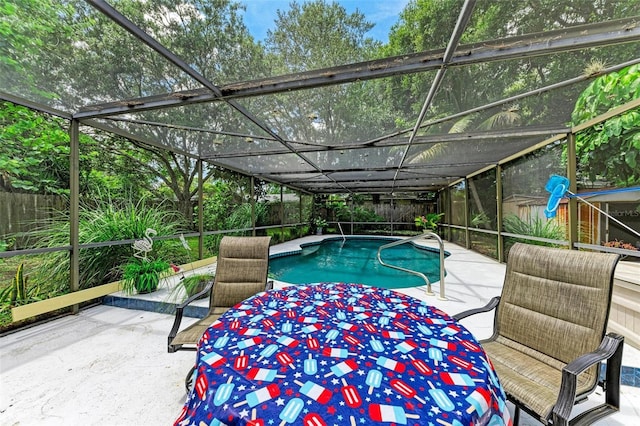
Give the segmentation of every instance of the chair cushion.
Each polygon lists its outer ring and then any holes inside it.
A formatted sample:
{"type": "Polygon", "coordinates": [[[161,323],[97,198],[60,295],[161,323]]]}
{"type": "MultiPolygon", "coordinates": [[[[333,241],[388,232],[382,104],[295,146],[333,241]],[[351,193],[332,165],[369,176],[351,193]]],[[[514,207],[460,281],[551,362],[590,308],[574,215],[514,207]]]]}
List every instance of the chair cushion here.
{"type": "Polygon", "coordinates": [[[269,247],[270,237],[231,237],[225,236],[220,245],[220,250],[217,260],[215,283],[213,287],[210,302],[210,307],[231,307],[252,296],[265,290],[268,269],[269,247]]]}
{"type": "Polygon", "coordinates": [[[502,296],[497,313],[497,330],[500,335],[512,341],[516,341],[538,353],[551,357],[565,364],[582,354],[596,350],[604,335],[608,317],[614,269],[618,259],[618,255],[577,251],[520,244],[515,244],[510,251],[502,296]]]}
{"type": "Polygon", "coordinates": [[[196,345],[208,327],[229,309],[226,307],[217,307],[212,309],[206,317],[194,323],[177,333],[174,339],[170,343],[170,345],[196,345]]]}
{"type": "MultiPolygon", "coordinates": [[[[484,349],[493,364],[502,386],[510,399],[516,401],[530,410],[540,415],[540,419],[545,423],[550,416],[558,397],[561,383],[561,372],[564,364],[553,358],[543,355],[515,342],[499,336],[496,340],[482,343],[484,349]]],[[[595,366],[578,376],[577,396],[591,391],[597,379],[595,366]]]]}
{"type": "Polygon", "coordinates": [[[211,303],[211,309],[223,307],[227,309],[261,292],[265,291],[266,281],[250,282],[235,282],[217,281],[214,285],[212,292],[211,303]]]}

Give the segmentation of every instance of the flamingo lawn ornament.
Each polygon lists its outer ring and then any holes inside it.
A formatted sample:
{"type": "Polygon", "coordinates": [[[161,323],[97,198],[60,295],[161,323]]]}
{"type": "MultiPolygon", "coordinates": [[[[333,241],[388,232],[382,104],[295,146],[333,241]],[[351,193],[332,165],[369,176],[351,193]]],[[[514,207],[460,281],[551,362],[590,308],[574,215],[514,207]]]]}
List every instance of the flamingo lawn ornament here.
{"type": "Polygon", "coordinates": [[[147,254],[152,250],[153,242],[152,237],[157,235],[157,231],[151,228],[147,228],[145,231],[145,236],[141,239],[135,240],[132,245],[134,252],[134,256],[148,262],[147,254]]]}

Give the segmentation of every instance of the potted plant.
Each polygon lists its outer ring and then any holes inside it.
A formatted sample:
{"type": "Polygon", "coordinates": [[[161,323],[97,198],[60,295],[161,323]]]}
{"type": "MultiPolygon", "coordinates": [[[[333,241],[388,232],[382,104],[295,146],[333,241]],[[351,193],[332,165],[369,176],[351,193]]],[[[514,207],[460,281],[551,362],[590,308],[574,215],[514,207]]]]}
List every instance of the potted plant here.
{"type": "Polygon", "coordinates": [[[424,231],[433,231],[437,229],[437,225],[440,220],[444,215],[444,213],[427,213],[426,215],[415,217],[415,225],[420,228],[424,231]]]}
{"type": "Polygon", "coordinates": [[[143,259],[134,257],[123,267],[122,282],[122,288],[125,293],[131,294],[135,291],[139,294],[151,293],[157,290],[160,279],[169,273],[170,264],[164,260],[158,259],[143,259]]]}
{"type": "Polygon", "coordinates": [[[316,217],[313,221],[316,227],[316,235],[322,235],[323,229],[327,224],[327,221],[324,219],[320,217],[316,217]]]}

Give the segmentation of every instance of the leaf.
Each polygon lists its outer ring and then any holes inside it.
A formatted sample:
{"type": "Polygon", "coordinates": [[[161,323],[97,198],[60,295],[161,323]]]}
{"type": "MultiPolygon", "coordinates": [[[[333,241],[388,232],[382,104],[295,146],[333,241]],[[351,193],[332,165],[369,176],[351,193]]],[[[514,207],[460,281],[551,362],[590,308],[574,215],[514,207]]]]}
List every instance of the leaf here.
{"type": "Polygon", "coordinates": [[[637,151],[633,150],[635,151],[630,151],[626,153],[625,158],[625,162],[627,165],[633,169],[635,169],[637,164],[636,158],[637,156],[637,151]]]}
{"type": "Polygon", "coordinates": [[[640,126],[640,113],[635,111],[631,111],[619,117],[621,118],[622,127],[626,130],[635,128],[640,126]]]}
{"type": "Polygon", "coordinates": [[[622,121],[621,117],[615,117],[610,119],[606,122],[605,129],[606,133],[610,136],[619,136],[622,132],[622,121]]]}

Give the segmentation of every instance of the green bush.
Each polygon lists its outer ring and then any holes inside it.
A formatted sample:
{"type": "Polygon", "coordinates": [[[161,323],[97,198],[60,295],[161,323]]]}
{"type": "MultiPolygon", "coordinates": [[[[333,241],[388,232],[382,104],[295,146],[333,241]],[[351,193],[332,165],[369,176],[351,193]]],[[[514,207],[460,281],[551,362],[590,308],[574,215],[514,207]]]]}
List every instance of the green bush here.
{"type": "Polygon", "coordinates": [[[421,228],[423,232],[426,231],[433,231],[437,230],[438,224],[441,219],[444,215],[444,213],[428,213],[424,215],[416,217],[414,220],[416,227],[421,228]]]}
{"type": "Polygon", "coordinates": [[[12,280],[11,285],[6,287],[0,291],[0,303],[4,305],[15,306],[22,305],[43,299],[38,285],[28,286],[29,277],[24,272],[24,264],[20,263],[12,280]]]}
{"type": "MultiPolygon", "coordinates": [[[[248,229],[252,228],[252,210],[251,203],[245,203],[237,206],[229,214],[228,209],[224,220],[218,229],[232,230],[237,229],[248,229]]],[[[218,234],[206,237],[204,242],[205,248],[215,255],[218,251],[219,243],[223,236],[222,234],[218,234]]],[[[266,204],[262,203],[255,203],[255,213],[256,223],[259,224],[265,220],[268,212],[268,208],[266,204]]],[[[242,231],[229,233],[229,235],[242,235],[247,232],[242,231]]]]}
{"type": "MultiPolygon", "coordinates": [[[[505,231],[509,233],[555,240],[564,240],[566,237],[565,229],[555,220],[547,220],[539,217],[529,218],[526,222],[514,214],[504,216],[503,225],[505,231]]],[[[553,246],[553,244],[531,240],[522,240],[527,243],[536,245],[553,246]]]]}
{"type": "MultiPolygon", "coordinates": [[[[336,220],[343,222],[351,222],[352,218],[354,222],[380,222],[385,221],[383,217],[375,213],[376,212],[358,205],[353,206],[353,210],[344,200],[333,200],[329,206],[333,210],[336,220]]],[[[355,225],[354,229],[354,233],[359,233],[366,232],[368,227],[365,225],[355,225]]],[[[359,201],[356,197],[355,202],[359,201]]]]}
{"type": "Polygon", "coordinates": [[[484,212],[479,212],[474,214],[473,213],[470,223],[472,227],[478,228],[481,226],[485,226],[490,224],[491,220],[488,215],[484,212]]]}
{"type": "MultiPolygon", "coordinates": [[[[145,236],[146,229],[151,228],[157,231],[158,236],[175,235],[179,225],[179,214],[161,205],[155,206],[147,205],[144,198],[136,202],[129,200],[117,202],[107,199],[95,201],[90,205],[82,203],[79,209],[79,238],[80,244],[139,239],[145,236]]],[[[121,265],[128,261],[132,254],[131,244],[82,249],[79,254],[79,279],[81,289],[114,281],[121,277],[121,265]]],[[[61,290],[67,290],[69,281],[69,256],[67,252],[55,252],[44,256],[44,260],[34,273],[34,278],[39,282],[54,286],[61,290]]],[[[35,247],[57,247],[69,245],[69,219],[67,211],[60,211],[43,227],[29,234],[35,238],[35,247]]],[[[184,249],[175,241],[154,241],[153,249],[159,257],[175,260],[168,253],[184,256],[184,249]]]]}
{"type": "Polygon", "coordinates": [[[266,230],[266,235],[271,236],[271,244],[277,244],[292,240],[302,235],[300,230],[295,227],[284,227],[284,229],[280,228],[272,228],[266,230]]]}

